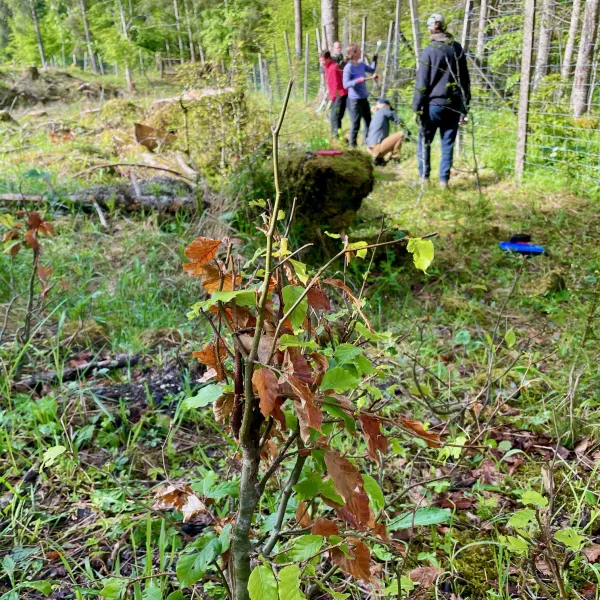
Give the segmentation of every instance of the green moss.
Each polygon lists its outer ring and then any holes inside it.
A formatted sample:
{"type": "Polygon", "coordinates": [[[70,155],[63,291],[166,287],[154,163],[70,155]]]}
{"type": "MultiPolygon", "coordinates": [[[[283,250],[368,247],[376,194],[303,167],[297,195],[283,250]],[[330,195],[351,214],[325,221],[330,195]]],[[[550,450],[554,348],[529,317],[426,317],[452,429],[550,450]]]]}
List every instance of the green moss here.
{"type": "Polygon", "coordinates": [[[485,541],[479,531],[466,530],[466,531],[453,532],[453,537],[458,541],[457,550],[467,547],[456,555],[453,564],[458,576],[462,579],[461,596],[467,598],[486,598],[493,582],[498,580],[496,562],[492,545],[484,544],[469,546],[475,542],[485,541]]]}
{"type": "Polygon", "coordinates": [[[143,118],[143,110],[131,100],[127,99],[116,98],[108,101],[103,104],[100,115],[101,119],[107,124],[115,128],[127,126],[132,126],[134,123],[143,118]]]}

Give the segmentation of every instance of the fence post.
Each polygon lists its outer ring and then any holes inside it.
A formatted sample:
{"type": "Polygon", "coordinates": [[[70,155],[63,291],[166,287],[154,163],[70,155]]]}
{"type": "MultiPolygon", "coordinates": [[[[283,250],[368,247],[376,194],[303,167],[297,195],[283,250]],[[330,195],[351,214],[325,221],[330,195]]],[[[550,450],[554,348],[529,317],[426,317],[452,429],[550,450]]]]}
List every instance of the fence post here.
{"type": "Polygon", "coordinates": [[[279,101],[283,100],[282,99],[280,83],[280,79],[278,67],[276,47],[273,43],[273,58],[275,73],[275,79],[277,94],[279,101]]]}
{"type": "Polygon", "coordinates": [[[259,92],[258,91],[256,75],[256,68],[254,63],[252,63],[252,78],[254,90],[255,93],[259,92]]]}
{"type": "Polygon", "coordinates": [[[361,58],[364,62],[365,58],[365,46],[366,40],[367,20],[367,16],[363,14],[362,18],[361,39],[361,58]]]}
{"type": "Polygon", "coordinates": [[[307,31],[305,42],[305,53],[304,76],[304,103],[306,104],[308,101],[308,83],[309,61],[309,34],[307,31]]]}
{"type": "Polygon", "coordinates": [[[260,82],[261,93],[264,95],[265,93],[265,78],[263,66],[262,58],[260,53],[258,53],[258,63],[260,82]]]}
{"type": "Polygon", "coordinates": [[[321,31],[322,29],[321,44],[322,50],[328,50],[330,49],[328,37],[327,39],[327,33],[325,25],[322,25],[321,31]]]}
{"type": "Polygon", "coordinates": [[[101,56],[98,53],[97,58],[98,56],[98,62],[100,70],[101,75],[103,76],[105,75],[103,63],[101,56]]]}
{"type": "MultiPolygon", "coordinates": [[[[288,38],[287,31],[284,30],[283,34],[286,54],[289,74],[289,79],[292,79],[294,76],[294,72],[291,55],[288,38]]],[[[292,92],[294,100],[296,99],[296,86],[293,86],[292,92]]]]}
{"type": "Polygon", "coordinates": [[[343,23],[343,32],[342,41],[343,45],[342,54],[346,55],[345,54],[349,41],[348,40],[348,18],[344,16],[343,23]]]}
{"type": "Polygon", "coordinates": [[[413,37],[413,42],[416,60],[417,69],[418,69],[421,52],[421,45],[419,23],[419,18],[418,11],[417,0],[409,0],[410,11],[411,15],[411,21],[413,37]]]}
{"type": "Polygon", "coordinates": [[[393,52],[389,52],[392,50],[392,36],[394,24],[394,21],[390,21],[389,25],[387,43],[385,58],[384,67],[384,72],[381,92],[381,96],[385,98],[386,92],[387,79],[388,73],[388,69],[390,58],[390,53],[393,58],[393,52]]]}
{"type": "Polygon", "coordinates": [[[521,180],[524,172],[527,141],[530,89],[531,65],[532,61],[535,21],[535,16],[536,0],[525,0],[525,14],[523,36],[523,42],[521,66],[520,87],[518,118],[518,127],[516,153],[515,168],[515,173],[518,180],[521,180]]]}
{"type": "MultiPolygon", "coordinates": [[[[465,5],[460,42],[464,53],[466,54],[467,50],[469,26],[470,24],[470,13],[473,0],[465,0],[465,5]]],[[[462,153],[463,139],[463,128],[459,127],[456,142],[456,152],[458,156],[462,153]]]]}

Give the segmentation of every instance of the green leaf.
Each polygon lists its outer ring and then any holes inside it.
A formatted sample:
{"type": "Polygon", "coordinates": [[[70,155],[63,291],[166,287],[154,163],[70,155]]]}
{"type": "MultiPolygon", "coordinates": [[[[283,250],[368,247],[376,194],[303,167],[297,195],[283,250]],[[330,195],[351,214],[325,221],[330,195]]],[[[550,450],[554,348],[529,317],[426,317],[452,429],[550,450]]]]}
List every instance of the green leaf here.
{"type": "Polygon", "coordinates": [[[342,367],[337,366],[327,371],[326,372],[321,383],[320,390],[334,390],[335,392],[342,393],[349,389],[358,387],[359,379],[355,377],[342,367]]]}
{"type": "Polygon", "coordinates": [[[343,593],[334,591],[329,588],[325,588],[328,594],[332,596],[333,600],[345,600],[351,595],[348,593],[343,593]]]}
{"type": "Polygon", "coordinates": [[[186,586],[191,586],[202,578],[211,562],[221,553],[221,541],[217,538],[212,538],[202,549],[199,553],[181,555],[178,560],[176,568],[177,577],[181,585],[186,586]]]}
{"type": "MultiPolygon", "coordinates": [[[[401,592],[402,596],[404,596],[414,589],[416,584],[409,578],[403,575],[401,578],[401,592]]],[[[398,588],[398,581],[396,578],[390,585],[383,590],[383,595],[388,596],[398,596],[399,591],[398,588]]]]}
{"type": "Polygon", "coordinates": [[[10,214],[7,213],[5,214],[0,215],[0,224],[10,229],[10,228],[14,227],[15,224],[14,217],[10,214]]]}
{"type": "Polygon", "coordinates": [[[471,335],[469,331],[464,329],[457,332],[454,337],[454,345],[461,345],[466,346],[470,344],[471,340],[471,335]]]}
{"type": "Polygon", "coordinates": [[[409,529],[412,527],[433,525],[443,523],[449,520],[451,516],[451,510],[431,507],[417,509],[414,513],[405,513],[392,521],[388,528],[390,531],[394,531],[404,529],[409,529]]]}
{"type": "Polygon", "coordinates": [[[123,590],[124,592],[125,584],[124,579],[111,578],[104,580],[104,586],[100,592],[100,596],[104,597],[105,600],[115,600],[121,597],[123,590]]]}
{"type": "Polygon", "coordinates": [[[545,508],[548,504],[548,500],[537,492],[533,491],[526,491],[521,498],[522,503],[529,506],[533,506],[537,508],[545,508]]]}
{"type": "Polygon", "coordinates": [[[357,258],[365,258],[367,254],[367,249],[368,243],[365,241],[358,241],[348,245],[347,249],[356,251],[357,258]]]}
{"type": "Polygon", "coordinates": [[[338,239],[342,236],[340,234],[332,233],[331,233],[327,231],[323,232],[330,238],[338,239]]]}
{"type": "Polygon", "coordinates": [[[335,418],[339,418],[343,420],[345,425],[349,432],[354,433],[356,432],[356,424],[354,419],[345,411],[340,407],[329,403],[334,401],[334,399],[327,398],[327,402],[323,402],[321,406],[329,415],[335,418]]]}
{"type": "Polygon", "coordinates": [[[183,594],[180,590],[176,590],[168,595],[166,599],[167,600],[184,600],[184,598],[183,594]]]}
{"type": "Polygon", "coordinates": [[[324,481],[321,490],[320,495],[338,504],[344,504],[344,499],[336,492],[333,480],[329,477],[328,479],[324,481]]]}
{"type": "Polygon", "coordinates": [[[513,514],[507,523],[509,526],[520,529],[526,528],[529,524],[535,521],[535,515],[536,511],[533,509],[524,509],[513,514]]]}
{"type": "Polygon", "coordinates": [[[67,450],[63,445],[58,445],[47,449],[43,454],[41,468],[49,467],[53,465],[57,457],[61,455],[67,450]]]}
{"type": "MultiPolygon", "coordinates": [[[[373,367],[372,363],[368,358],[361,354],[361,355],[357,356],[355,362],[354,360],[354,365],[365,375],[371,375],[376,373],[376,369],[373,367]]],[[[381,397],[381,392],[375,388],[379,394],[381,397]]],[[[369,386],[370,389],[374,386],[369,386]]]]}
{"type": "Polygon", "coordinates": [[[410,238],[407,247],[408,252],[412,253],[415,267],[425,272],[433,260],[434,256],[434,247],[431,240],[424,240],[420,238],[410,238]]]}
{"type": "Polygon", "coordinates": [[[280,209],[278,212],[277,219],[279,221],[285,219],[285,211],[280,209]]]}
{"type": "Polygon", "coordinates": [[[278,600],[278,589],[276,580],[271,567],[267,565],[259,565],[251,572],[248,584],[248,590],[251,600],[278,600]]]}
{"type": "Polygon", "coordinates": [[[498,450],[504,453],[508,452],[512,447],[512,443],[508,440],[502,440],[498,445],[498,450]]]}
{"type": "Polygon", "coordinates": [[[264,208],[266,207],[266,201],[263,199],[259,199],[257,200],[251,200],[249,203],[250,206],[254,206],[264,208]]]}
{"type": "Polygon", "coordinates": [[[509,536],[501,536],[501,540],[507,547],[509,551],[515,554],[526,556],[529,550],[529,545],[527,541],[521,538],[516,537],[508,535],[509,536]]]}
{"type": "Polygon", "coordinates": [[[365,490],[370,498],[373,504],[376,511],[383,509],[385,505],[384,495],[378,483],[374,478],[367,474],[363,474],[362,476],[364,483],[365,490]]]}
{"type": "Polygon", "coordinates": [[[280,570],[278,574],[279,586],[279,600],[304,600],[305,597],[300,590],[300,568],[296,565],[289,565],[280,570]]]}
{"type": "Polygon", "coordinates": [[[217,291],[213,292],[209,299],[194,304],[186,315],[190,320],[199,316],[201,311],[207,311],[219,302],[227,303],[234,300],[237,306],[253,307],[256,303],[256,296],[254,291],[250,290],[238,290],[234,291],[217,291]]]}
{"type": "MultiPolygon", "coordinates": [[[[288,285],[283,288],[282,292],[284,303],[284,311],[287,312],[304,292],[304,287],[288,285]]],[[[290,321],[294,330],[300,327],[304,321],[308,310],[308,300],[305,296],[295,310],[290,314],[290,321]]]]}
{"type": "Polygon", "coordinates": [[[321,548],[324,541],[324,537],[319,535],[309,535],[311,534],[301,536],[295,540],[291,548],[287,553],[291,561],[301,562],[307,560],[317,553],[321,548]]]}
{"type": "Polygon", "coordinates": [[[566,529],[555,532],[554,537],[557,541],[564,544],[568,548],[573,551],[577,551],[581,549],[586,541],[586,537],[578,533],[575,529],[571,528],[566,529]]]}
{"type": "Polygon", "coordinates": [[[314,340],[306,341],[301,341],[298,337],[288,334],[282,334],[279,340],[279,349],[282,350],[292,347],[305,348],[311,350],[318,350],[318,345],[314,340]]]}
{"type": "Polygon", "coordinates": [[[337,346],[334,353],[334,357],[339,366],[352,361],[358,356],[363,353],[363,349],[352,344],[346,343],[342,343],[337,346]]]}
{"type": "Polygon", "coordinates": [[[208,406],[218,399],[223,393],[222,385],[217,384],[211,384],[200,389],[196,396],[187,398],[183,401],[183,410],[190,410],[208,406]]]}
{"type": "Polygon", "coordinates": [[[304,500],[313,498],[320,493],[323,484],[321,475],[314,471],[306,473],[306,474],[303,480],[302,480],[293,486],[294,491],[298,494],[301,499],[304,500]]]}
{"type": "Polygon", "coordinates": [[[52,593],[52,585],[50,581],[44,581],[40,580],[38,581],[29,581],[22,584],[25,588],[33,589],[42,593],[43,595],[48,596],[52,593]]]}
{"type": "Polygon", "coordinates": [[[508,348],[511,348],[516,342],[516,337],[515,332],[511,329],[505,333],[504,339],[508,348]]]}
{"type": "Polygon", "coordinates": [[[144,591],[142,594],[142,600],[162,600],[163,598],[161,589],[157,586],[151,583],[144,591]]]}
{"type": "Polygon", "coordinates": [[[293,265],[295,273],[298,278],[305,286],[309,279],[308,275],[306,271],[306,264],[299,261],[293,259],[289,259],[289,262],[293,265]]]}

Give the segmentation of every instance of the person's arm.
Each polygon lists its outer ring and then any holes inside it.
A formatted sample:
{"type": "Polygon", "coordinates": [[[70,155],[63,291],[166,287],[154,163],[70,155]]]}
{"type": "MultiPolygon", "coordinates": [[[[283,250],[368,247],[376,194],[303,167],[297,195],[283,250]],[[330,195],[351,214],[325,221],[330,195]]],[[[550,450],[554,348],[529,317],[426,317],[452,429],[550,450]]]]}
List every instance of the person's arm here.
{"type": "Polygon", "coordinates": [[[365,77],[359,77],[351,80],[351,63],[348,63],[344,69],[343,74],[343,87],[346,89],[353,87],[357,84],[365,82],[365,77]]]}
{"type": "Polygon", "coordinates": [[[415,84],[415,89],[413,97],[412,109],[416,113],[422,112],[429,90],[429,85],[431,70],[431,63],[428,51],[426,49],[421,56],[415,84]]]}
{"type": "Polygon", "coordinates": [[[374,73],[376,71],[377,63],[377,55],[375,55],[371,64],[364,63],[365,65],[365,70],[370,73],[374,73]]]}

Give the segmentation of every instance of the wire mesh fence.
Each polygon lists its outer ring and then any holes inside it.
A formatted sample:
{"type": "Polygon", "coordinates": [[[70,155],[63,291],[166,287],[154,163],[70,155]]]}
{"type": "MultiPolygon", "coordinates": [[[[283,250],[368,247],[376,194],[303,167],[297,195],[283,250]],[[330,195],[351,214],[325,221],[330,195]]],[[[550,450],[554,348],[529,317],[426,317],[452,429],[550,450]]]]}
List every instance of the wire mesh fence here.
{"type": "MultiPolygon", "coordinates": [[[[461,151],[456,165],[473,169],[472,145],[469,136],[474,135],[481,166],[504,172],[519,168],[518,154],[519,140],[523,143],[522,166],[528,169],[544,168],[600,187],[600,115],[598,19],[600,0],[463,0],[461,8],[448,16],[448,28],[463,45],[467,55],[472,84],[472,99],[469,125],[462,135],[461,151]],[[532,18],[527,20],[528,10],[532,18]]],[[[413,2],[415,28],[406,27],[406,14],[401,20],[407,31],[391,22],[385,39],[352,40],[362,44],[367,59],[371,58],[379,42],[379,80],[371,85],[370,92],[373,99],[383,95],[393,98],[401,114],[408,120],[417,66],[416,49],[428,43],[426,27],[427,14],[418,16],[413,2]]],[[[276,103],[290,74],[296,74],[296,98],[319,107],[325,94],[318,61],[318,52],[322,47],[317,30],[305,36],[302,60],[275,53],[259,58],[248,75],[249,88],[276,103]]]]}

